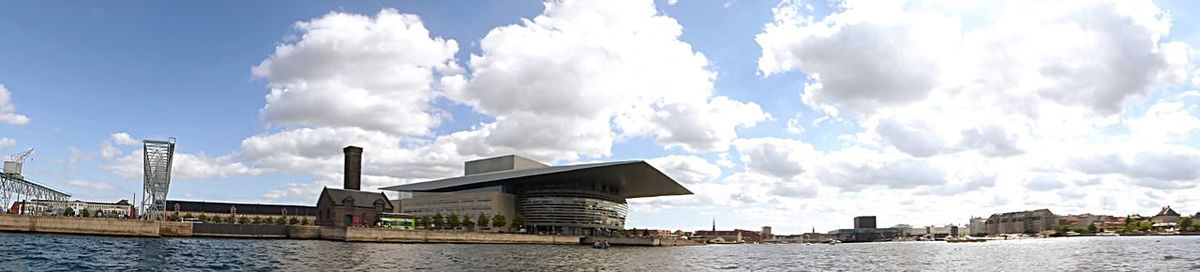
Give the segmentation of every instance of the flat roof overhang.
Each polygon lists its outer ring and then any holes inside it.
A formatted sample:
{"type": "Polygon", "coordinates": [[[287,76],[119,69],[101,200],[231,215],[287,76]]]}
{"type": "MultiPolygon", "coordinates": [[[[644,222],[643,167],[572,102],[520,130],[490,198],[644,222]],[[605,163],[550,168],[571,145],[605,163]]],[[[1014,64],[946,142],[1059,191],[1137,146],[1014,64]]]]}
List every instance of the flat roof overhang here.
{"type": "Polygon", "coordinates": [[[603,183],[608,186],[616,189],[623,198],[634,198],[675,195],[689,195],[693,193],[657,169],[643,161],[622,161],[614,162],[573,165],[477,174],[381,188],[383,190],[406,192],[448,192],[510,184],[551,182],[565,180],[589,180],[603,183]]]}

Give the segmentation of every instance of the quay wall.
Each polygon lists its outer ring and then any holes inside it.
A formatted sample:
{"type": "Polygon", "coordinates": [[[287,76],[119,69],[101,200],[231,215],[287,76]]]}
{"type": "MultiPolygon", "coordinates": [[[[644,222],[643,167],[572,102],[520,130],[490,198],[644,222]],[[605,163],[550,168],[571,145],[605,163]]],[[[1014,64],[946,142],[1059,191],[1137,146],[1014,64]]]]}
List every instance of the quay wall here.
{"type": "Polygon", "coordinates": [[[287,232],[287,237],[293,239],[321,239],[321,231],[322,227],[315,226],[299,225],[292,225],[288,227],[287,232]]]}
{"type": "Polygon", "coordinates": [[[181,222],[177,222],[161,221],[163,222],[158,222],[159,226],[159,234],[164,237],[189,237],[193,236],[193,223],[181,222]]]}
{"type": "Polygon", "coordinates": [[[193,236],[206,237],[220,237],[243,238],[288,238],[289,230],[287,225],[261,225],[239,224],[221,224],[199,223],[193,225],[193,236]]]}
{"type": "Polygon", "coordinates": [[[96,235],[123,236],[160,237],[158,222],[120,219],[69,217],[43,216],[0,214],[0,231],[52,233],[96,235]]]}
{"type": "MultiPolygon", "coordinates": [[[[424,230],[397,230],[349,227],[344,229],[343,241],[374,242],[428,243],[467,243],[490,244],[542,244],[575,245],[580,244],[580,237],[576,236],[541,235],[502,233],[460,232],[430,231],[424,230]]],[[[336,240],[337,237],[325,237],[325,229],[322,229],[322,238],[336,240]]]]}
{"type": "Polygon", "coordinates": [[[592,244],[599,241],[606,241],[611,245],[638,246],[678,246],[703,245],[703,242],[692,240],[671,239],[653,238],[636,238],[614,237],[585,237],[582,241],[583,244],[592,244]]]}

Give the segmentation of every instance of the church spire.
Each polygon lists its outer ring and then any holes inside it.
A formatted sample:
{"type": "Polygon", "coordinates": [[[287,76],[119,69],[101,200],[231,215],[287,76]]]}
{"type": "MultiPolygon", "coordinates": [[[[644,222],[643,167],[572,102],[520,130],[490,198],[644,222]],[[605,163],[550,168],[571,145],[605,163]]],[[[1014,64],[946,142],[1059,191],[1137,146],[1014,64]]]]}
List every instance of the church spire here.
{"type": "Polygon", "coordinates": [[[712,223],[712,231],[715,232],[716,230],[715,218],[714,216],[712,223]]]}

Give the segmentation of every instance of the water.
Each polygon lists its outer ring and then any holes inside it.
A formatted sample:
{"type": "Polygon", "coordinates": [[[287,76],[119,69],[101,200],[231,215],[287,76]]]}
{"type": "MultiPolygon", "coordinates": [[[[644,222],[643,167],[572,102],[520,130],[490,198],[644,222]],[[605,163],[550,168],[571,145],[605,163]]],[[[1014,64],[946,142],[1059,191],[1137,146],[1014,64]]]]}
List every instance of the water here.
{"type": "Polygon", "coordinates": [[[942,242],[915,242],[826,245],[719,245],[680,247],[615,247],[604,251],[585,246],[417,244],[348,243],[312,240],[278,240],[171,238],[165,239],[0,233],[0,271],[184,271],[207,270],[271,271],[422,270],[459,271],[841,271],[1200,271],[1200,237],[1080,237],[951,244],[942,242]]]}

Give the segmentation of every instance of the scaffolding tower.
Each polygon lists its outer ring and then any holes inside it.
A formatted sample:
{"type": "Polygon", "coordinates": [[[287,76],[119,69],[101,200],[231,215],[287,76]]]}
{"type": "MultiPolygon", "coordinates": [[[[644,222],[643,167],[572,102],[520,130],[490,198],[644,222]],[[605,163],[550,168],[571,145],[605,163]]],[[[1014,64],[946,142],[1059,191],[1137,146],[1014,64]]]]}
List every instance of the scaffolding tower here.
{"type": "Polygon", "coordinates": [[[143,198],[141,210],[143,211],[142,218],[146,220],[163,220],[166,209],[167,194],[169,189],[173,156],[175,145],[175,138],[170,138],[169,141],[153,140],[143,140],[144,148],[143,152],[144,162],[144,187],[143,198]]]}

